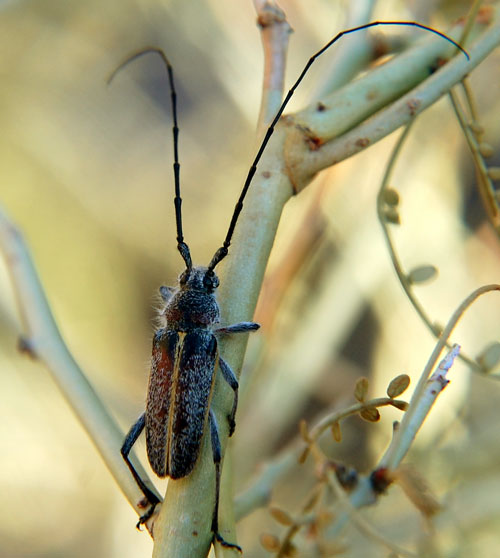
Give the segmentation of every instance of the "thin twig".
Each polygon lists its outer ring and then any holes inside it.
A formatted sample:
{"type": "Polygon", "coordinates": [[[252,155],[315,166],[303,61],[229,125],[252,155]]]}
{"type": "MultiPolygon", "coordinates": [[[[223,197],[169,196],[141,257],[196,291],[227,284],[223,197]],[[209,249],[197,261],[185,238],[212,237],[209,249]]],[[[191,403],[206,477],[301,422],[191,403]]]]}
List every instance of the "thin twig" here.
{"type": "Polygon", "coordinates": [[[410,558],[417,558],[417,554],[401,547],[382,535],[377,529],[361,516],[357,508],[353,506],[352,502],[340,484],[338,479],[335,473],[331,471],[327,471],[326,475],[328,480],[328,483],[335,493],[342,507],[345,508],[350,520],[361,533],[392,551],[395,555],[410,558]]]}
{"type": "MultiPolygon", "coordinates": [[[[385,196],[397,158],[410,131],[415,120],[413,117],[409,122],[398,139],[392,152],[385,171],[377,197],[377,215],[382,228],[388,251],[395,271],[402,287],[407,297],[422,320],[436,338],[441,334],[440,328],[433,322],[414,292],[412,284],[403,268],[396,251],[390,230],[391,225],[387,218],[385,196]]],[[[484,369],[475,361],[466,355],[461,353],[459,356],[473,370],[484,373],[484,369]]]]}
{"type": "MultiPolygon", "coordinates": [[[[453,347],[437,367],[433,375],[429,378],[431,372],[452,331],[463,314],[476,299],[482,295],[494,291],[500,291],[500,285],[487,285],[476,290],[463,301],[451,317],[425,367],[413,395],[409,406],[399,426],[394,432],[393,437],[388,449],[380,460],[375,470],[382,469],[394,470],[398,467],[414,441],[417,432],[428,415],[433,404],[448,382],[445,376],[459,352],[458,344],[453,347]]],[[[342,529],[353,516],[353,509],[371,505],[376,502],[378,496],[375,492],[370,476],[359,475],[357,485],[348,496],[342,490],[343,498],[349,500],[349,510],[337,515],[327,533],[329,537],[337,537],[342,529]]],[[[348,414],[347,410],[335,416],[330,416],[315,425],[311,431],[310,442],[311,448],[317,459],[321,459],[321,453],[316,443],[318,437],[327,427],[348,414]]],[[[370,526],[362,522],[358,526],[366,532],[371,532],[370,526]]],[[[411,556],[410,552],[399,548],[399,551],[411,556]]],[[[385,398],[366,402],[371,404],[375,401],[382,402],[385,398]]],[[[393,545],[383,538],[380,543],[393,545]]],[[[291,452],[297,452],[297,448],[293,448],[291,452]]],[[[350,411],[359,410],[352,407],[350,411]]],[[[289,467],[284,467],[285,472],[289,467]]],[[[286,462],[282,457],[282,463],[286,462]]]]}
{"type": "Polygon", "coordinates": [[[261,38],[264,54],[264,76],[260,110],[257,125],[257,138],[261,138],[281,105],[283,94],[289,36],[292,30],[286,19],[285,14],[274,1],[268,0],[264,1],[254,0],[254,4],[257,12],[257,21],[261,31],[261,38]]]}
{"type": "MultiPolygon", "coordinates": [[[[409,409],[407,410],[399,427],[395,432],[388,449],[374,470],[384,469],[393,470],[397,468],[413,442],[416,434],[429,412],[436,399],[448,382],[443,376],[451,365],[458,352],[458,346],[451,349],[449,355],[441,362],[432,378],[427,382],[429,376],[428,369],[431,364],[435,362],[437,348],[443,349],[445,341],[439,340],[421,376],[425,381],[421,390],[422,381],[417,387],[411,400],[409,409]]],[[[346,524],[352,517],[352,508],[359,508],[371,505],[377,500],[378,496],[371,481],[371,476],[360,475],[357,486],[348,496],[351,509],[339,514],[328,530],[329,536],[338,536],[346,524]]],[[[382,542],[386,543],[385,538],[382,542]]]]}
{"type": "MultiPolygon", "coordinates": [[[[137,505],[144,497],[131,475],[119,451],[124,439],[124,434],[114,420],[78,365],[67,347],[55,322],[32,260],[21,234],[4,212],[0,209],[0,244],[12,281],[23,326],[22,341],[23,349],[46,366],[70,406],[78,417],[111,473],[130,503],[140,516],[145,511],[137,505]]],[[[152,491],[160,498],[140,463],[134,459],[134,465],[140,476],[148,482],[152,491]]]]}
{"type": "Polygon", "coordinates": [[[457,308],[448,322],[427,363],[416,387],[410,403],[409,409],[406,412],[399,428],[389,449],[381,460],[379,466],[382,467],[394,468],[398,466],[401,460],[408,450],[410,443],[408,439],[414,437],[413,427],[414,415],[420,414],[419,405],[426,388],[431,371],[434,367],[453,330],[464,313],[477,298],[489,292],[496,291],[500,291],[500,285],[493,284],[481,287],[476,290],[467,297],[457,308]]]}
{"type": "Polygon", "coordinates": [[[334,424],[350,416],[357,414],[366,409],[383,407],[386,406],[392,406],[405,405],[406,401],[391,398],[389,397],[382,397],[354,404],[347,408],[329,415],[316,424],[310,433],[310,440],[316,442],[323,433],[323,432],[334,424]]]}
{"type": "MultiPolygon", "coordinates": [[[[367,32],[344,38],[329,58],[328,63],[324,65],[323,81],[315,88],[316,92],[312,95],[314,100],[318,100],[347,83],[352,79],[374,59],[376,41],[372,32],[367,32]]],[[[354,2],[349,2],[346,6],[347,13],[344,23],[344,28],[353,28],[369,22],[372,18],[375,4],[375,0],[358,0],[354,2]]]]}
{"type": "Polygon", "coordinates": [[[235,512],[236,520],[239,521],[253,511],[268,505],[272,493],[272,489],[278,480],[284,476],[292,467],[296,466],[298,457],[303,447],[303,440],[298,440],[294,446],[284,451],[268,463],[262,465],[259,469],[259,475],[253,484],[235,498],[235,512]]]}
{"type": "Polygon", "coordinates": [[[469,11],[464,28],[458,42],[462,45],[466,44],[469,35],[471,31],[482,3],[482,0],[475,0],[469,11]]]}
{"type": "Polygon", "coordinates": [[[487,216],[497,233],[500,233],[500,210],[495,193],[495,189],[491,180],[488,174],[488,169],[480,150],[478,142],[475,137],[473,132],[467,122],[467,119],[460,105],[457,94],[450,89],[449,96],[458,121],[462,129],[473,158],[477,173],[478,181],[478,187],[487,216]]]}
{"type": "Polygon", "coordinates": [[[386,467],[394,471],[408,451],[418,431],[429,413],[431,408],[439,395],[449,382],[445,377],[447,372],[452,365],[460,350],[460,345],[454,344],[446,356],[441,362],[433,374],[427,381],[421,393],[417,388],[410,402],[410,406],[393,438],[388,450],[379,463],[379,467],[386,467]]]}

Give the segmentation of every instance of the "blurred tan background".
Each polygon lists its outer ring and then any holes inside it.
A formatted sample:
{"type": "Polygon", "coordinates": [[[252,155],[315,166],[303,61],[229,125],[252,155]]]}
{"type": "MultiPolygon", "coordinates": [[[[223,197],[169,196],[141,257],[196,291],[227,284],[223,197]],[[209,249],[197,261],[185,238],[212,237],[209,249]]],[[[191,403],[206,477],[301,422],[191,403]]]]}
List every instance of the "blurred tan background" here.
{"type": "MultiPolygon", "coordinates": [[[[1,83],[0,96],[0,201],[24,233],[54,313],[70,349],[125,431],[143,410],[158,285],[173,284],[183,265],[175,249],[170,108],[164,69],[155,57],[134,62],[107,88],[105,78],[128,53],[149,44],[163,47],[174,66],[179,100],[181,174],[185,235],[196,262],[206,263],[222,239],[252,154],[262,75],[262,53],[251,1],[83,2],[0,2],[1,83]]],[[[357,376],[373,377],[373,395],[383,394],[387,380],[404,371],[416,381],[434,342],[411,308],[394,276],[375,215],[375,197],[394,138],[389,138],[321,176],[286,208],[270,270],[280,266],[312,205],[320,222],[320,239],[287,290],[284,303],[270,316],[262,308],[256,319],[268,324],[250,343],[244,381],[250,383],[238,414],[238,435],[234,441],[237,493],[247,486],[255,468],[295,436],[299,418],[317,419],[327,407],[347,404],[357,376]]],[[[0,557],[108,557],[149,556],[152,544],[147,534],[134,530],[135,516],[44,368],[15,352],[20,329],[11,286],[2,261],[0,279],[0,557]]],[[[500,281],[499,242],[485,222],[474,188],[474,172],[465,143],[449,104],[444,100],[420,118],[398,164],[393,183],[402,193],[403,226],[395,233],[401,257],[407,268],[427,262],[440,268],[439,280],[417,291],[436,321],[445,322],[463,297],[482,283],[500,281]]],[[[457,548],[456,529],[460,525],[462,555],[497,556],[491,548],[498,547],[500,445],[497,438],[500,384],[470,374],[459,363],[414,456],[437,493],[454,506],[447,519],[443,545],[447,552],[457,548]]],[[[288,86],[311,54],[345,25],[344,4],[319,0],[279,2],[295,32],[290,39],[288,86]]],[[[378,426],[349,423],[342,447],[331,453],[368,470],[383,450],[398,412],[387,411],[378,426]]],[[[456,338],[472,356],[497,337],[500,302],[493,295],[476,306],[458,330],[456,338]]],[[[499,58],[497,53],[471,77],[488,141],[498,148],[498,98],[499,58]]],[[[396,490],[377,509],[381,529],[407,543],[413,542],[416,513],[396,490]],[[399,532],[394,533],[394,513],[397,508],[399,532]]],[[[241,522],[240,541],[249,557],[267,556],[257,543],[261,530],[280,531],[263,509],[241,522]]],[[[293,512],[314,480],[298,488],[294,475],[306,476],[298,467],[277,486],[275,500],[293,512]]],[[[434,25],[443,27],[465,12],[469,3],[427,4],[434,25]]],[[[385,2],[372,19],[418,19],[422,14],[399,2],[385,2]]],[[[302,106],[322,74],[319,68],[299,92],[294,107],[302,106]]],[[[348,537],[352,557],[366,551],[367,540],[348,537]]],[[[370,556],[386,556],[378,547],[370,556]]],[[[136,449],[143,459],[143,442],[136,449]]]]}

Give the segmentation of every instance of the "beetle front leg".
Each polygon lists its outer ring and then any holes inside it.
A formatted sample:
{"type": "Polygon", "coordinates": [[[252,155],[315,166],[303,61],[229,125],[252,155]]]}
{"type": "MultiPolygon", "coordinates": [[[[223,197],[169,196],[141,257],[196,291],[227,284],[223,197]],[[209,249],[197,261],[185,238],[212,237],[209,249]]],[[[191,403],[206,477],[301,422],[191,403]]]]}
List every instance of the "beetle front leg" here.
{"type": "Polygon", "coordinates": [[[144,428],[145,426],[145,414],[144,412],[134,424],[133,424],[125,438],[124,442],[121,449],[121,453],[135,480],[147,500],[151,506],[147,512],[141,516],[136,526],[139,530],[141,524],[143,524],[153,515],[156,505],[161,502],[158,497],[148,488],[143,480],[137,472],[128,457],[131,450],[144,428]]]}
{"type": "MultiPolygon", "coordinates": [[[[219,365],[224,378],[233,390],[234,392],[234,397],[233,406],[230,415],[228,416],[229,428],[229,436],[233,435],[235,428],[235,417],[238,401],[238,382],[236,376],[227,362],[223,358],[219,356],[219,365]]],[[[225,334],[246,333],[254,331],[260,328],[260,324],[253,322],[241,322],[220,328],[214,330],[214,334],[225,334]]]]}
{"type": "Polygon", "coordinates": [[[240,322],[235,324],[215,329],[214,332],[216,334],[227,334],[242,333],[254,331],[258,330],[260,328],[260,324],[253,322],[240,322]]]}
{"type": "Polygon", "coordinates": [[[218,427],[217,422],[212,410],[209,410],[209,416],[212,450],[215,469],[215,502],[212,520],[212,524],[213,540],[218,542],[223,546],[229,548],[233,548],[237,550],[241,553],[242,551],[240,546],[226,541],[219,532],[218,523],[219,500],[220,490],[221,466],[221,449],[218,431],[218,427]]]}

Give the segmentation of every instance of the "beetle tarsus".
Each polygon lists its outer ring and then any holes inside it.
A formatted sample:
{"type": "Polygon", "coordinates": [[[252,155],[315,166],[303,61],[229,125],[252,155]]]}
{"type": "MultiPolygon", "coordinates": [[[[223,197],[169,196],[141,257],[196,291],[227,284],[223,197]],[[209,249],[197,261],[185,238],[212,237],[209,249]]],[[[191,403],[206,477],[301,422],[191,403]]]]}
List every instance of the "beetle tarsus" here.
{"type": "Polygon", "coordinates": [[[148,520],[152,517],[159,502],[159,500],[158,500],[154,502],[149,502],[150,506],[146,513],[142,515],[136,525],[136,527],[139,531],[143,530],[141,528],[142,525],[147,523],[148,520]]]}

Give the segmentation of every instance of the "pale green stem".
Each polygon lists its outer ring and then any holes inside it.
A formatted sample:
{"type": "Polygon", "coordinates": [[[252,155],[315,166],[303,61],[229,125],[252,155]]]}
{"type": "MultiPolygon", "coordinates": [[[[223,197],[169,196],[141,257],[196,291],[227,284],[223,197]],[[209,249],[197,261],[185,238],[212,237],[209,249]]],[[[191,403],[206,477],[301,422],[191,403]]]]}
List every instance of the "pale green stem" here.
{"type": "MultiPolygon", "coordinates": [[[[100,454],[108,468],[130,503],[140,516],[144,513],[144,509],[140,509],[137,504],[144,497],[131,475],[120,453],[120,449],[124,439],[124,434],[116,423],[76,362],[67,347],[56,324],[28,250],[19,231],[0,208],[0,243],[11,278],[23,327],[22,344],[29,353],[45,365],[70,406],[78,417],[100,454]]],[[[132,457],[137,471],[156,493],[146,473],[140,463],[132,457]]]]}

